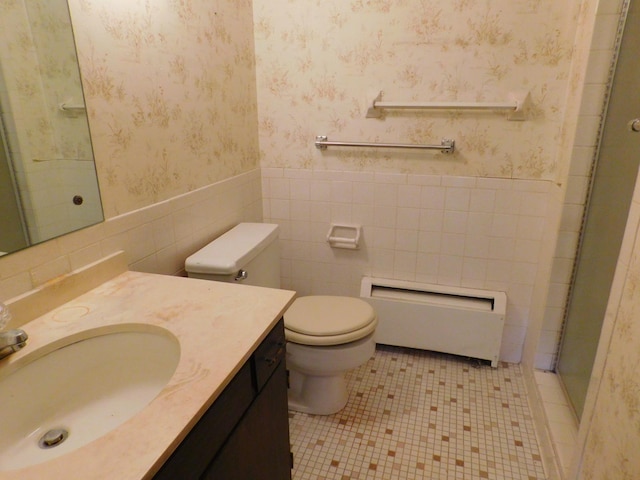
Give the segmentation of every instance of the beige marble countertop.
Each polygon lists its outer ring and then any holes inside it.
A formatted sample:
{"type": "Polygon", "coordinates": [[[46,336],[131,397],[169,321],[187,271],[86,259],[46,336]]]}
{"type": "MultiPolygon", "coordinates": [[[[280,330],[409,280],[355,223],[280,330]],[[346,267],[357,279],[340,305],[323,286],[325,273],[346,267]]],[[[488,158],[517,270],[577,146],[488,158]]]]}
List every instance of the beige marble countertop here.
{"type": "Polygon", "coordinates": [[[171,332],[180,342],[181,355],[177,368],[169,383],[145,409],[109,433],[63,456],[19,470],[0,472],[0,479],[42,480],[46,478],[139,480],[152,477],[200,417],[219,395],[291,303],[295,294],[289,291],[125,271],[93,289],[22,326],[29,335],[28,346],[0,362],[0,369],[19,363],[21,358],[66,336],[77,335],[107,325],[141,324],[159,326],[171,332]]]}

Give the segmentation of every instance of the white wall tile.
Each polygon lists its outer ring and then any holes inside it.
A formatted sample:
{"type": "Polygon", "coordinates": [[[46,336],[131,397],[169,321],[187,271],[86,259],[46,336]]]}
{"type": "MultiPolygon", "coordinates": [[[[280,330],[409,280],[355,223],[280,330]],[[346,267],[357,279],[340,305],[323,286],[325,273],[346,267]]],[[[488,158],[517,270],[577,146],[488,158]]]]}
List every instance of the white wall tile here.
{"type": "Polygon", "coordinates": [[[456,211],[462,211],[466,212],[469,211],[470,201],[470,196],[471,190],[464,188],[456,188],[450,187],[446,189],[445,198],[445,210],[456,211]]]}
{"type": "Polygon", "coordinates": [[[375,180],[375,173],[370,171],[340,171],[336,173],[335,178],[338,179],[350,181],[356,183],[360,183],[364,182],[369,183],[373,183],[375,180]]]}
{"type": "Polygon", "coordinates": [[[369,225],[373,225],[374,221],[374,208],[372,205],[358,204],[352,204],[352,219],[353,223],[362,225],[364,226],[369,225]]]}
{"type": "Polygon", "coordinates": [[[354,184],[353,191],[353,203],[355,204],[374,205],[374,184],[366,182],[360,182],[354,184]]]}
{"type": "Polygon", "coordinates": [[[520,239],[537,240],[541,240],[543,236],[545,227],[545,218],[541,217],[519,216],[517,222],[516,237],[520,239]]]}
{"type": "Polygon", "coordinates": [[[374,189],[374,204],[377,206],[396,206],[398,198],[398,186],[393,184],[375,184],[374,189]]]}
{"type": "Polygon", "coordinates": [[[489,259],[489,253],[491,241],[490,237],[483,235],[467,235],[465,241],[464,256],[479,259],[489,259]]]}
{"type": "Polygon", "coordinates": [[[439,256],[438,265],[438,282],[445,285],[459,286],[461,282],[462,269],[463,265],[463,256],[448,255],[444,254],[439,256]]]}
{"type": "Polygon", "coordinates": [[[377,226],[391,228],[395,228],[396,222],[397,212],[395,206],[376,206],[374,212],[374,225],[377,226]]]}
{"type": "Polygon", "coordinates": [[[273,178],[283,177],[284,175],[284,171],[282,168],[268,167],[266,168],[261,168],[260,172],[262,177],[273,178]]]}
{"type": "Polygon", "coordinates": [[[583,176],[589,176],[595,152],[595,147],[575,146],[572,152],[572,159],[569,172],[570,175],[583,176]]]}
{"type": "Polygon", "coordinates": [[[290,198],[293,200],[310,200],[310,189],[311,181],[305,178],[306,179],[299,179],[291,180],[290,185],[290,198]]]}
{"type": "Polygon", "coordinates": [[[492,189],[476,189],[471,191],[470,200],[470,212],[482,212],[489,213],[493,212],[495,207],[496,191],[492,189]]]}
{"type": "Polygon", "coordinates": [[[402,207],[397,209],[397,213],[396,226],[399,229],[412,229],[417,231],[419,229],[420,221],[420,209],[416,208],[404,208],[402,207]]]}
{"type": "Polygon", "coordinates": [[[589,60],[585,81],[586,84],[606,84],[612,56],[612,48],[606,48],[599,50],[592,50],[589,60]]]}
{"type": "Polygon", "coordinates": [[[441,237],[442,241],[441,247],[441,251],[443,255],[464,256],[465,234],[443,233],[441,237]]]}
{"type": "Polygon", "coordinates": [[[408,183],[411,184],[427,186],[437,186],[441,185],[442,176],[438,175],[421,175],[423,174],[413,175],[413,174],[408,176],[408,183]]]}
{"type": "Polygon", "coordinates": [[[152,222],[154,243],[157,249],[163,249],[175,243],[174,223],[171,217],[165,216],[152,222]]]}
{"type": "Polygon", "coordinates": [[[564,202],[569,203],[585,205],[586,201],[586,197],[589,185],[589,177],[583,176],[570,175],[567,181],[567,189],[564,202]]]}
{"type": "Polygon", "coordinates": [[[334,181],[331,185],[331,198],[332,202],[345,203],[352,203],[353,199],[353,183],[345,181],[334,181]]]}
{"type": "Polygon", "coordinates": [[[419,228],[421,231],[434,232],[441,232],[444,220],[444,212],[441,210],[436,210],[422,209],[420,213],[420,219],[419,228]]]}
{"type": "Polygon", "coordinates": [[[373,227],[371,230],[371,238],[369,242],[374,248],[379,249],[384,249],[393,250],[395,246],[396,242],[396,233],[394,228],[378,227],[373,227]]]}
{"type": "Polygon", "coordinates": [[[509,238],[515,238],[517,231],[518,216],[514,214],[497,214],[493,216],[492,230],[492,236],[496,237],[509,238]]]}
{"type": "Polygon", "coordinates": [[[511,190],[512,188],[513,181],[508,179],[487,177],[478,177],[476,180],[476,185],[478,189],[504,190],[511,190]]]}
{"type": "Polygon", "coordinates": [[[512,261],[514,256],[515,248],[515,239],[510,237],[505,237],[501,238],[497,237],[492,237],[490,242],[489,251],[489,259],[499,260],[512,261]]]}
{"type": "Polygon", "coordinates": [[[415,252],[405,251],[396,251],[394,258],[394,276],[397,278],[411,281],[415,279],[417,255],[415,252]]]}
{"type": "Polygon", "coordinates": [[[571,204],[565,204],[563,210],[561,218],[560,230],[565,231],[571,232],[575,232],[579,231],[582,219],[583,213],[583,206],[579,205],[571,204]]]}
{"type": "Polygon", "coordinates": [[[430,253],[435,254],[441,252],[441,242],[442,238],[440,232],[435,232],[419,231],[418,247],[418,251],[422,253],[430,253]]]}
{"type": "Polygon", "coordinates": [[[490,264],[488,265],[486,277],[487,281],[493,284],[499,283],[506,285],[511,281],[512,262],[505,260],[491,260],[490,264]]]}
{"type": "Polygon", "coordinates": [[[360,278],[363,274],[446,285],[505,290],[510,303],[506,324],[517,328],[505,334],[503,353],[513,359],[521,355],[523,330],[527,324],[530,307],[532,287],[535,278],[550,191],[549,182],[484,178],[399,175],[349,176],[336,171],[313,174],[308,186],[308,203],[304,199],[305,186],[299,194],[290,182],[290,195],[304,197],[298,201],[281,203],[274,197],[263,199],[273,218],[280,222],[291,223],[288,234],[284,232],[283,254],[292,266],[288,275],[283,272],[283,284],[288,283],[290,288],[309,293],[358,291],[360,278]],[[330,249],[324,239],[330,223],[338,220],[358,223],[363,226],[363,243],[360,251],[330,249]]]}
{"type": "Polygon", "coordinates": [[[421,190],[421,207],[424,209],[428,209],[435,210],[444,209],[445,205],[445,199],[446,189],[443,187],[425,187],[423,186],[421,190]]]}
{"type": "Polygon", "coordinates": [[[271,178],[269,183],[270,193],[270,197],[274,199],[283,199],[290,200],[290,180],[285,178],[271,178]]]}
{"type": "Polygon", "coordinates": [[[277,220],[286,220],[290,219],[290,202],[291,201],[273,198],[270,201],[270,214],[272,219],[277,220]]]}
{"type": "Polygon", "coordinates": [[[312,171],[308,170],[300,169],[283,169],[282,174],[285,178],[297,179],[295,180],[298,181],[302,179],[309,180],[313,177],[312,171]]]}
{"type": "Polygon", "coordinates": [[[380,248],[375,250],[371,263],[371,272],[373,276],[385,278],[392,278],[394,269],[394,251],[391,249],[382,249],[380,248]]]}
{"type": "Polygon", "coordinates": [[[544,217],[547,213],[548,197],[546,193],[528,192],[524,192],[522,195],[522,202],[518,211],[520,215],[544,217]]]}
{"type": "Polygon", "coordinates": [[[296,200],[290,202],[289,210],[290,214],[290,219],[293,221],[300,221],[305,222],[310,219],[310,202],[302,200],[296,200]]]}
{"type": "Polygon", "coordinates": [[[309,209],[310,220],[317,222],[323,222],[327,223],[327,224],[331,222],[331,213],[330,204],[327,202],[311,202],[309,209]]]}
{"type": "Polygon", "coordinates": [[[439,261],[439,255],[427,253],[418,253],[416,257],[416,281],[424,283],[433,283],[437,282],[437,277],[439,261]]]}
{"type": "Polygon", "coordinates": [[[541,327],[545,330],[554,330],[559,333],[562,326],[562,322],[564,314],[564,305],[555,307],[551,306],[546,306],[544,314],[544,321],[541,327]]]}
{"type": "Polygon", "coordinates": [[[569,283],[572,273],[574,261],[570,258],[559,258],[555,257],[553,263],[551,275],[551,282],[560,284],[563,283],[569,283]]]}
{"type": "Polygon", "coordinates": [[[322,180],[312,180],[310,186],[310,200],[317,201],[328,202],[332,200],[332,185],[330,181],[322,180]]]}
{"type": "Polygon", "coordinates": [[[375,172],[374,177],[376,184],[393,184],[398,185],[407,184],[407,179],[408,175],[400,173],[391,173],[375,172]]]}
{"type": "Polygon", "coordinates": [[[467,286],[475,286],[478,280],[483,284],[487,274],[488,262],[485,258],[471,258],[465,257],[463,261],[462,278],[462,284],[465,285],[465,281],[473,281],[467,286]]]}
{"type": "Polygon", "coordinates": [[[395,242],[394,249],[397,251],[410,252],[417,253],[418,241],[418,230],[409,230],[395,229],[395,242]]]}
{"type": "Polygon", "coordinates": [[[417,185],[402,185],[398,190],[398,207],[409,207],[416,208],[420,207],[421,203],[421,186],[417,185]]]}
{"type": "Polygon", "coordinates": [[[467,227],[466,232],[469,235],[485,235],[487,236],[492,235],[492,230],[493,214],[489,213],[480,213],[472,211],[468,215],[467,227]]]}
{"type": "Polygon", "coordinates": [[[475,188],[477,181],[476,177],[447,176],[443,176],[441,182],[442,185],[448,187],[452,187],[475,188]]]}
{"type": "MultiPolygon", "coordinates": [[[[330,209],[331,207],[331,223],[345,223],[349,224],[352,223],[352,203],[332,203],[330,209]]],[[[394,213],[395,216],[395,210],[394,213]]]]}
{"type": "Polygon", "coordinates": [[[445,211],[443,221],[443,229],[442,229],[444,233],[453,233],[464,234],[467,230],[468,212],[464,211],[445,211]]]}

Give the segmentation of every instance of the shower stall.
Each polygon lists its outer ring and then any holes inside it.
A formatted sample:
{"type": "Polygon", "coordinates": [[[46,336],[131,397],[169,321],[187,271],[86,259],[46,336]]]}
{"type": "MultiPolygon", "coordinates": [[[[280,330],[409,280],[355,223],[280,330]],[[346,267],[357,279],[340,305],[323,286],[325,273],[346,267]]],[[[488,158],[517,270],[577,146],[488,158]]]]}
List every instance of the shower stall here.
{"type": "Polygon", "coordinates": [[[624,4],[627,8],[626,21],[622,20],[617,45],[619,49],[615,64],[612,68],[612,79],[600,130],[600,137],[595,160],[572,282],[566,308],[562,339],[557,359],[556,370],[578,419],[582,414],[613,278],[619,254],[640,163],[640,96],[637,92],[637,82],[640,77],[640,62],[637,61],[635,47],[640,40],[640,6],[636,0],[624,4]]]}

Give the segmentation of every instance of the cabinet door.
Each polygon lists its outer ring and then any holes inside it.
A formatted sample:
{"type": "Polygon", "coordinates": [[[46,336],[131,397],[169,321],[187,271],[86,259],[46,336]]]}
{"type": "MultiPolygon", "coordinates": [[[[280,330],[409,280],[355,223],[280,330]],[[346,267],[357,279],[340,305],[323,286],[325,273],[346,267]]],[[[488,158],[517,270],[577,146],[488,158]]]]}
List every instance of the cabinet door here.
{"type": "Polygon", "coordinates": [[[254,398],[254,391],[252,385],[252,375],[249,362],[247,362],[226,388],[220,396],[203,416],[155,476],[153,480],[185,480],[198,479],[208,466],[235,427],[251,404],[254,398]]]}
{"type": "Polygon", "coordinates": [[[287,398],[287,384],[285,362],[281,362],[254,402],[202,478],[208,480],[291,480],[291,464],[288,421],[287,398]]]}

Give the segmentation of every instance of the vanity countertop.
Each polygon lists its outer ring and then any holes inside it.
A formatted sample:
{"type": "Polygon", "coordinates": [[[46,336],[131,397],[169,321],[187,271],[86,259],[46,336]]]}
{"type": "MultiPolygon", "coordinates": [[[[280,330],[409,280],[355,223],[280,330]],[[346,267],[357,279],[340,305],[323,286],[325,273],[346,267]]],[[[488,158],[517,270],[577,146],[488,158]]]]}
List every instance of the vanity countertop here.
{"type": "Polygon", "coordinates": [[[137,480],[151,478],[230,381],[275,324],[293,300],[295,292],[289,291],[125,271],[112,279],[22,326],[29,336],[27,347],[2,361],[0,367],[17,361],[25,355],[60,338],[108,325],[147,324],[163,327],[177,337],[180,342],[181,355],[175,374],[158,396],[142,411],[109,433],[67,454],[43,463],[18,470],[0,472],[0,479],[41,480],[45,478],[137,480]]]}

